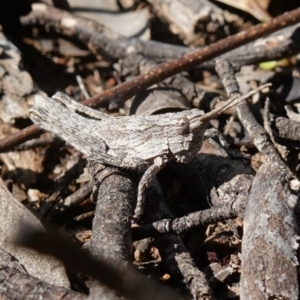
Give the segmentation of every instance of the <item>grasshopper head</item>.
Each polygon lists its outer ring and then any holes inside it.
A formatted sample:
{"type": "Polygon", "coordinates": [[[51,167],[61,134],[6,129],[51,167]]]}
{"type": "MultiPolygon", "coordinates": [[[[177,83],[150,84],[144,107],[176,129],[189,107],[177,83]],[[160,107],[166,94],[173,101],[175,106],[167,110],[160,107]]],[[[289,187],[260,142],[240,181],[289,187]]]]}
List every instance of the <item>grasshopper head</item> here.
{"type": "Polygon", "coordinates": [[[226,101],[222,107],[214,109],[204,115],[203,111],[197,109],[193,109],[190,111],[183,112],[179,118],[176,122],[174,127],[175,131],[174,136],[168,135],[169,147],[172,153],[179,162],[185,162],[190,160],[200,149],[202,144],[204,132],[206,127],[210,120],[215,118],[223,113],[230,108],[236,105],[242,101],[250,97],[259,91],[265,88],[270,86],[272,84],[266,84],[261,86],[254,90],[253,90],[242,96],[236,95],[232,98],[226,101]]]}
{"type": "Polygon", "coordinates": [[[190,160],[197,152],[201,148],[202,138],[205,127],[203,123],[199,122],[199,118],[204,114],[202,110],[196,109],[192,109],[181,114],[178,118],[172,125],[171,129],[169,129],[168,139],[169,145],[170,150],[175,157],[177,161],[184,163],[190,160]]]}

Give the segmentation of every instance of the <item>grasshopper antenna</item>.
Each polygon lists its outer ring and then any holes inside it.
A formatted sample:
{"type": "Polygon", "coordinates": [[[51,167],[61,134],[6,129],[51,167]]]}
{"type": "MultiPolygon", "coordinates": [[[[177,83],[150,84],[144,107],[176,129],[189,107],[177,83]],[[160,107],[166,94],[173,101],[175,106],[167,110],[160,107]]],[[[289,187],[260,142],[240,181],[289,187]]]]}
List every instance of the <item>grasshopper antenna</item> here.
{"type": "Polygon", "coordinates": [[[199,119],[201,123],[205,123],[217,117],[223,113],[223,112],[236,105],[242,101],[252,96],[263,89],[272,85],[271,83],[267,83],[253,90],[252,90],[245,94],[240,96],[228,99],[222,107],[218,108],[215,109],[209,112],[204,115],[199,119]]]}

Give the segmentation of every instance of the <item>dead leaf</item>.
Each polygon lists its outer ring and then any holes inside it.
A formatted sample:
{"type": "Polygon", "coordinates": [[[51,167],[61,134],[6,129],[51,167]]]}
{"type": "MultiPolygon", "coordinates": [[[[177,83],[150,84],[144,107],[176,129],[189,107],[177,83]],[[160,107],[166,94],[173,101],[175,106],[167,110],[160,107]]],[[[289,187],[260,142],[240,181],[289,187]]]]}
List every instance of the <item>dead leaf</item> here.
{"type": "Polygon", "coordinates": [[[271,0],[238,0],[240,1],[232,0],[216,0],[218,1],[225,4],[249,13],[259,20],[263,22],[270,20],[272,18],[269,14],[267,10],[271,0]]]}

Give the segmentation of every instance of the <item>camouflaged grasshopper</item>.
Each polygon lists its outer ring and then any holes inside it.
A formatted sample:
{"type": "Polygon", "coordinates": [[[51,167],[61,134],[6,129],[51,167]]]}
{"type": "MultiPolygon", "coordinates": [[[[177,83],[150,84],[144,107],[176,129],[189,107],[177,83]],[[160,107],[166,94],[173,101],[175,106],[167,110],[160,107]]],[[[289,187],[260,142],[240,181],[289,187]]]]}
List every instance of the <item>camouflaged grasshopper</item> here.
{"type": "Polygon", "coordinates": [[[209,121],[243,100],[248,98],[269,85],[267,84],[236,98],[227,100],[222,107],[205,114],[200,109],[195,109],[173,113],[168,113],[160,115],[140,116],[133,115],[131,116],[113,117],[80,104],[73,100],[63,93],[57,93],[51,98],[40,95],[36,95],[35,106],[29,111],[32,121],[45,130],[53,133],[85,154],[89,160],[120,167],[145,171],[139,183],[137,205],[134,215],[138,218],[142,215],[144,200],[144,192],[158,171],[164,167],[169,160],[174,159],[181,163],[185,163],[192,159],[200,149],[205,136],[204,131],[209,121]]]}

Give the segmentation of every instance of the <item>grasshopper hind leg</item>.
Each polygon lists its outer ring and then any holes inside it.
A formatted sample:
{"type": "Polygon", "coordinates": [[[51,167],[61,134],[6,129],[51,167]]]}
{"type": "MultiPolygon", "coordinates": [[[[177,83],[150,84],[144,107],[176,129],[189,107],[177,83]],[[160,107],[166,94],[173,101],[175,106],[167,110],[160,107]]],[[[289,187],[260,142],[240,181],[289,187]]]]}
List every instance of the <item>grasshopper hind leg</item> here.
{"type": "Polygon", "coordinates": [[[143,175],[139,183],[138,189],[138,193],[137,202],[134,214],[134,219],[139,220],[141,220],[142,217],[144,212],[145,202],[145,192],[158,172],[165,166],[167,161],[167,157],[163,156],[165,157],[157,157],[155,158],[153,163],[146,171],[143,175]]]}
{"type": "Polygon", "coordinates": [[[59,103],[63,104],[66,107],[70,110],[81,114],[92,119],[99,120],[103,120],[112,118],[110,116],[87,106],[85,106],[75,101],[65,94],[60,92],[57,92],[56,94],[52,96],[52,99],[59,103]]]}

